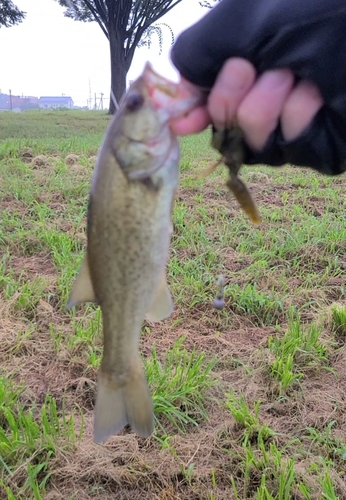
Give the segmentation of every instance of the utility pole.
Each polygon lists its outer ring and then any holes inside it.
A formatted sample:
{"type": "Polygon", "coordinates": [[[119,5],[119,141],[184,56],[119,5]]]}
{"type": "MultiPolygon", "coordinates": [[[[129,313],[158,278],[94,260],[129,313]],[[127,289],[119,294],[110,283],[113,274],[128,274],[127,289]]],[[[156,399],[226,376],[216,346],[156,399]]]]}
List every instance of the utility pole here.
{"type": "Polygon", "coordinates": [[[12,110],[12,99],[11,88],[9,91],[9,96],[10,106],[10,110],[12,110]]]}
{"type": "Polygon", "coordinates": [[[103,95],[104,95],[101,91],[100,96],[100,103],[99,107],[102,111],[103,109],[103,95]]]}
{"type": "Polygon", "coordinates": [[[94,110],[98,109],[97,108],[96,95],[96,93],[94,93],[94,94],[94,110]]]}
{"type": "Polygon", "coordinates": [[[90,110],[91,108],[92,103],[91,88],[91,82],[89,77],[89,97],[88,102],[89,100],[88,106],[90,110]]]}

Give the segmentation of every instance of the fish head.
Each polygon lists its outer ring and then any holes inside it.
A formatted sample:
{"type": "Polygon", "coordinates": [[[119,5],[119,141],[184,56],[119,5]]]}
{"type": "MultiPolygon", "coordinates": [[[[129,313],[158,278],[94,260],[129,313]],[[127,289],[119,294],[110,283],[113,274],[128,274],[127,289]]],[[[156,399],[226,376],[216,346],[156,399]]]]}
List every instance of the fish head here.
{"type": "Polygon", "coordinates": [[[141,76],[135,81],[131,85],[122,102],[120,111],[123,119],[123,133],[128,137],[134,140],[144,142],[153,139],[158,136],[163,127],[167,126],[169,119],[183,115],[188,112],[200,102],[202,95],[197,91],[183,89],[176,83],[172,82],[155,72],[150,63],[147,62],[141,76]]]}
{"type": "Polygon", "coordinates": [[[183,91],[176,83],[171,82],[154,71],[151,65],[147,63],[141,76],[133,82],[121,102],[119,109],[109,130],[108,140],[118,163],[126,176],[130,179],[144,179],[149,177],[163,165],[172,147],[178,148],[177,143],[170,129],[169,124],[170,119],[187,113],[201,101],[201,95],[196,92],[183,91]]]}

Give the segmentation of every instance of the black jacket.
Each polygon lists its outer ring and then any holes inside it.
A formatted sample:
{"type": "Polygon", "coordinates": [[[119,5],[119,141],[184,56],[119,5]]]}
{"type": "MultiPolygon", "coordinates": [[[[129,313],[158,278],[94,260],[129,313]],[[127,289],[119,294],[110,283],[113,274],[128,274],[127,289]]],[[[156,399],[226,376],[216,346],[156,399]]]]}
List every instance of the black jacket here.
{"type": "Polygon", "coordinates": [[[247,148],[246,164],[263,163],[276,166],[287,163],[314,168],[326,174],[336,175],[346,170],[346,2],[342,0],[223,0],[199,21],[180,35],[172,49],[171,57],[174,64],[183,76],[195,84],[205,88],[211,88],[225,60],[233,56],[244,57],[254,64],[259,74],[269,69],[290,68],[298,79],[305,78],[315,83],[323,96],[325,104],[316,116],[313,122],[299,138],[293,141],[285,141],[279,127],[272,135],[263,153],[255,153],[247,148]]]}

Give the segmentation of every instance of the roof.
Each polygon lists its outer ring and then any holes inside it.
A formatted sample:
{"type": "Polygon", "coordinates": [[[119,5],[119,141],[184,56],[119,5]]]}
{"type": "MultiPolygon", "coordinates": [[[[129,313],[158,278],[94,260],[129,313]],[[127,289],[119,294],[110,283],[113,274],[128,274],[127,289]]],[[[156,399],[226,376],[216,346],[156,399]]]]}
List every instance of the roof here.
{"type": "Polygon", "coordinates": [[[46,103],[55,102],[65,102],[73,99],[69,96],[43,96],[39,98],[40,103],[41,102],[48,102],[46,103]]]}

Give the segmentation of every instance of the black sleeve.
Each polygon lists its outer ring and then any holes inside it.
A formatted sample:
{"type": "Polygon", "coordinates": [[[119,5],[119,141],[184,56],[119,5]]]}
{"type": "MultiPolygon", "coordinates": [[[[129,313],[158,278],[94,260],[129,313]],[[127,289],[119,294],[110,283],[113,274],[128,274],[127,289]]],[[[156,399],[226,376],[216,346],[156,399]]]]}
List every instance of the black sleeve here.
{"type": "Polygon", "coordinates": [[[335,175],[346,170],[346,1],[339,0],[223,0],[199,21],[180,35],[172,49],[171,57],[174,64],[183,76],[195,84],[204,88],[210,89],[225,61],[230,57],[244,57],[254,64],[259,74],[269,69],[290,68],[298,79],[307,79],[315,83],[322,94],[325,104],[306,131],[295,141],[285,141],[279,127],[273,134],[263,152],[259,154],[247,149],[246,162],[250,164],[259,163],[266,163],[270,165],[281,165],[288,163],[311,167],[328,174],[335,175]]]}

